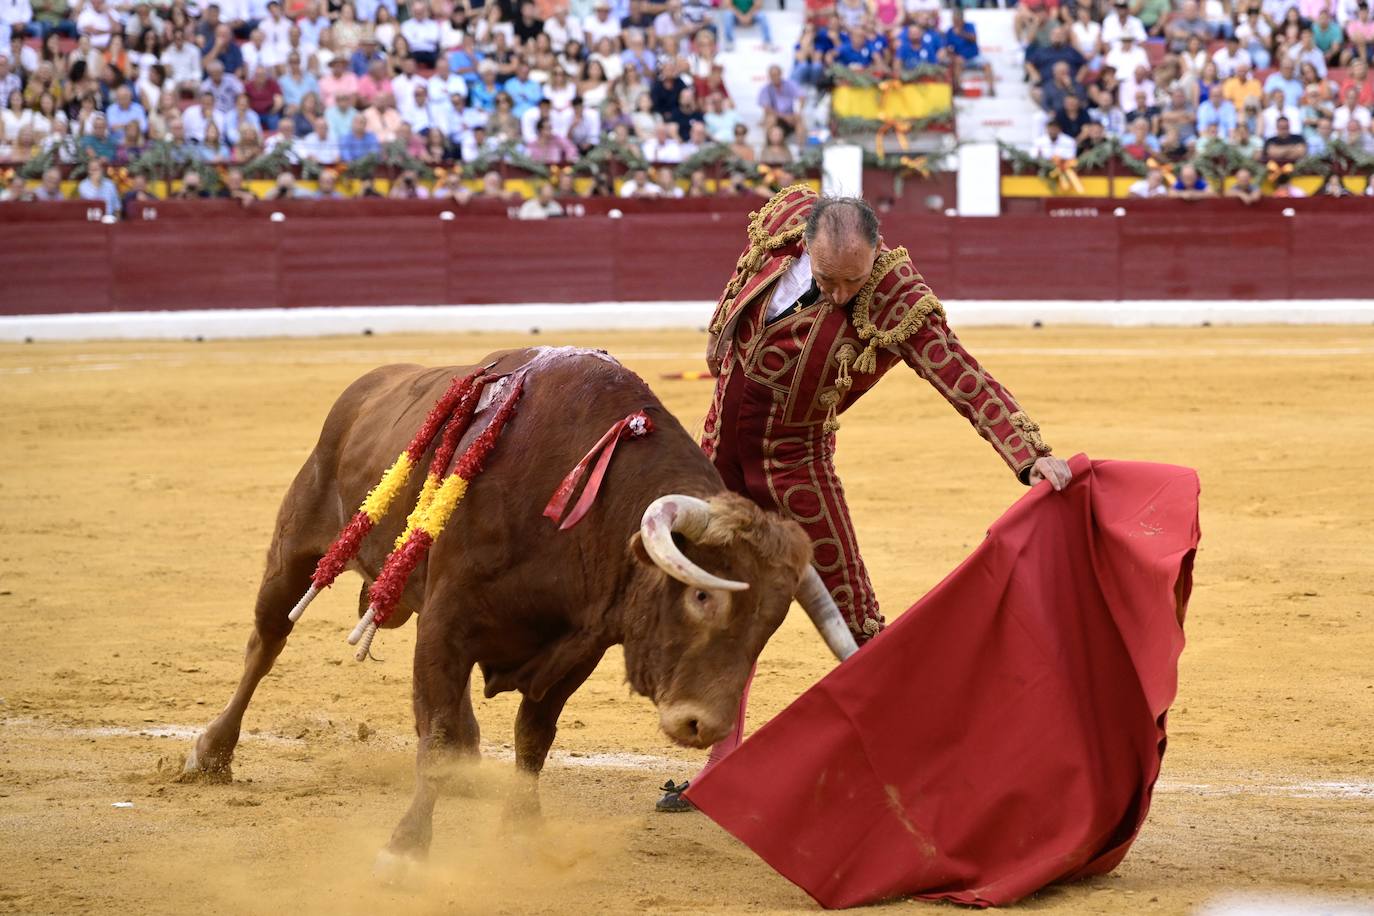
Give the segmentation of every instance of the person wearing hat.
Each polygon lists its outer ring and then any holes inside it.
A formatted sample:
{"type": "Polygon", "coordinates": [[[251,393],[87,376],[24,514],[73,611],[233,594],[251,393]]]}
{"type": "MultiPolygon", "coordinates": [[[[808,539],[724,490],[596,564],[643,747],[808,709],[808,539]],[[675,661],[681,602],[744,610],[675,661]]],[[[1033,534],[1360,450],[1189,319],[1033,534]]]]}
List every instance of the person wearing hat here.
{"type": "Polygon", "coordinates": [[[595,0],[592,15],[584,19],[582,26],[588,45],[593,47],[603,38],[609,38],[615,43],[619,42],[622,29],[620,20],[611,15],[611,5],[609,0],[595,0]]]}
{"type": "Polygon", "coordinates": [[[361,38],[358,46],[351,54],[349,60],[349,69],[360,79],[370,72],[374,63],[381,63],[385,69],[388,64],[387,55],[381,50],[375,35],[367,34],[361,38]]]}
{"type": "Polygon", "coordinates": [[[1140,45],[1133,34],[1125,33],[1121,36],[1119,44],[1109,50],[1104,57],[1104,62],[1118,73],[1129,73],[1133,74],[1142,66],[1148,70],[1150,65],[1147,53],[1140,45]]]}
{"type": "Polygon", "coordinates": [[[1132,36],[1136,42],[1143,44],[1147,37],[1146,30],[1140,19],[1130,13],[1130,9],[1126,0],[1115,0],[1113,12],[1104,19],[1102,26],[1102,40],[1110,49],[1119,46],[1123,37],[1128,34],[1132,36]]]}
{"type": "Polygon", "coordinates": [[[318,80],[322,103],[327,107],[332,107],[337,97],[341,95],[356,97],[358,90],[358,81],[356,76],[347,69],[347,61],[341,56],[336,56],[330,61],[328,74],[318,80]]]}

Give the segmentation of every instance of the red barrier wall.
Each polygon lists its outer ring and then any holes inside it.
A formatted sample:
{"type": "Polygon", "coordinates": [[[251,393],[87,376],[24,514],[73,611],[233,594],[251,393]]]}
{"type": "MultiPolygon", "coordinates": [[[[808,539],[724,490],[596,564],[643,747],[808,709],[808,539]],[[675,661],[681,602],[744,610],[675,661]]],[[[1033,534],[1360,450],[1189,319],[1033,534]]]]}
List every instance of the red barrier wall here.
{"type": "MultiPolygon", "coordinates": [[[[0,205],[0,314],[232,307],[714,299],[725,282],[744,242],[744,204],[724,212],[628,212],[619,220],[600,215],[536,222],[509,220],[498,202],[442,220],[443,202],[282,202],[245,210],[226,202],[158,202],[155,217],[110,225],[87,220],[85,205],[0,205]],[[269,221],[273,209],[285,213],[285,221],[269,221]]],[[[996,219],[962,219],[927,213],[888,213],[883,232],[890,244],[905,244],[936,292],[949,299],[1364,298],[1371,292],[1367,239],[1374,201],[1268,201],[1248,210],[1231,201],[1131,203],[1124,218],[1111,215],[1118,202],[1071,202],[1077,216],[1011,215],[996,219]],[[1287,218],[1280,203],[1291,203],[1297,212],[1287,218]]]]}

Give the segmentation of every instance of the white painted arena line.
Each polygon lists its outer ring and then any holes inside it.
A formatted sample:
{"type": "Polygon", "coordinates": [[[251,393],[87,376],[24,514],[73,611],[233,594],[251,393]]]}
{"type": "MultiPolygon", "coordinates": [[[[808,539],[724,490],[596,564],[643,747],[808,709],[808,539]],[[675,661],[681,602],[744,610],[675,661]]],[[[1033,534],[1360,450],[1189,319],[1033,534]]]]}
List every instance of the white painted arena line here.
{"type": "MultiPolygon", "coordinates": [[[[704,329],[713,308],[712,302],[698,300],[653,302],[535,303],[514,305],[366,306],[124,312],[0,316],[0,341],[51,340],[307,337],[364,333],[526,331],[536,328],[546,331],[660,329],[704,329]]],[[[945,304],[953,325],[957,326],[1042,324],[1134,327],[1257,324],[1364,324],[1374,322],[1374,299],[1344,300],[1121,300],[1117,301],[1031,300],[951,300],[945,304]]]]}
{"type": "MultiPolygon", "coordinates": [[[[1221,782],[1210,783],[1188,782],[1165,776],[1156,783],[1155,791],[1159,793],[1208,797],[1250,796],[1370,801],[1374,804],[1374,781],[1356,780],[1306,780],[1274,776],[1260,776],[1258,781],[1241,783],[1221,782]]],[[[34,717],[0,718],[0,728],[45,737],[104,738],[165,738],[187,743],[201,733],[202,726],[179,724],[149,724],[141,726],[72,727],[56,725],[34,717]]],[[[662,772],[695,771],[704,760],[705,751],[693,758],[674,758],[638,753],[594,753],[554,750],[549,755],[549,763],[568,767],[662,772]]],[[[240,741],[303,747],[307,739],[259,731],[244,733],[240,741]]],[[[514,752],[507,746],[483,744],[483,756],[495,760],[514,760],[514,752]]],[[[397,748],[410,747],[414,736],[407,735],[377,736],[397,748]]]]}

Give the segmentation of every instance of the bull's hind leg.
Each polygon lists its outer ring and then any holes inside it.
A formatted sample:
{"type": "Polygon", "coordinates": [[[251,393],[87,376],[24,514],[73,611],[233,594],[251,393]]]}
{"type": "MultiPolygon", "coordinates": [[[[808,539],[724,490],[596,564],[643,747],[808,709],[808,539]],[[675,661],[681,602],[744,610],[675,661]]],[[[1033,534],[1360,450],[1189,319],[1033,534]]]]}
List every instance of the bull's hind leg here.
{"type": "Polygon", "coordinates": [[[277,532],[268,553],[267,563],[256,601],[254,628],[248,640],[242,677],[229,703],[198,737],[184,765],[182,778],[206,778],[227,781],[231,778],[230,764],[239,737],[244,714],[260,681],[267,675],[282,650],[293,627],[287,615],[309,586],[314,569],[322,554],[317,545],[307,544],[306,525],[288,508],[299,503],[290,492],[279,514],[277,532]]]}
{"type": "Polygon", "coordinates": [[[461,786],[462,767],[479,758],[480,732],[471,701],[469,683],[472,664],[447,638],[451,627],[446,614],[427,609],[419,617],[415,649],[413,701],[418,741],[415,796],[378,859],[378,873],[384,878],[398,878],[406,860],[423,860],[427,855],[432,836],[433,809],[441,792],[461,786]]]}

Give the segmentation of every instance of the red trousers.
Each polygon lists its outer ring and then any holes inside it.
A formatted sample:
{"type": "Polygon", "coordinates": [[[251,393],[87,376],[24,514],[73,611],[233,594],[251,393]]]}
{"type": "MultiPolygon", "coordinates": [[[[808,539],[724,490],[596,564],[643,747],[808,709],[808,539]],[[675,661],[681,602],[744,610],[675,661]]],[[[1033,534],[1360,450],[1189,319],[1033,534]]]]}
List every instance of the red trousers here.
{"type": "MultiPolygon", "coordinates": [[[[782,406],[769,387],[752,382],[738,365],[718,382],[715,397],[705,421],[702,445],[730,490],[799,523],[812,541],[814,564],[860,645],[884,626],[878,604],[860,554],[843,491],[833,463],[835,436],[824,434],[821,426],[788,426],[780,422],[782,406]]],[[[733,734],[713,746],[703,774],[742,742],[749,688],[746,682],[733,734]]]]}
{"type": "Polygon", "coordinates": [[[771,389],[748,379],[738,364],[717,385],[716,395],[706,419],[702,445],[729,489],[800,524],[813,543],[813,562],[857,640],[862,644],[884,626],[878,604],[860,553],[843,490],[833,462],[836,437],[824,433],[820,424],[793,427],[781,423],[782,405],[771,389]]]}

